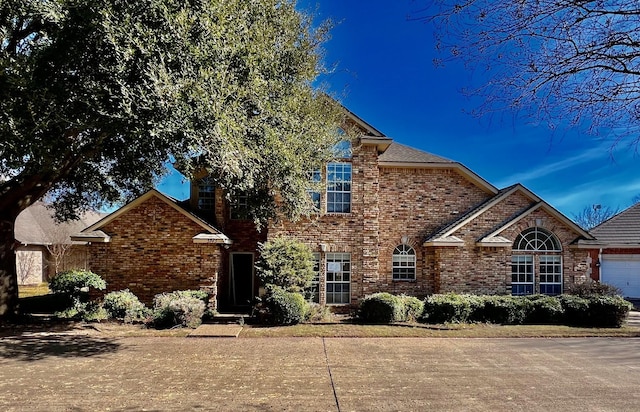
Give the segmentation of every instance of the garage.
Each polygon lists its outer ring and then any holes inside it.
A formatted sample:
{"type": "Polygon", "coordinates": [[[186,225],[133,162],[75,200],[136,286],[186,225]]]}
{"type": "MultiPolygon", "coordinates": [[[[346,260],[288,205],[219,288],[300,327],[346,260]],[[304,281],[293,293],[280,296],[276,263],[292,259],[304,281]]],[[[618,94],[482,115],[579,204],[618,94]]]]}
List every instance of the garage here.
{"type": "Polygon", "coordinates": [[[613,285],[621,289],[624,297],[640,298],[640,254],[631,254],[627,255],[602,255],[601,259],[600,276],[601,282],[613,285]]]}

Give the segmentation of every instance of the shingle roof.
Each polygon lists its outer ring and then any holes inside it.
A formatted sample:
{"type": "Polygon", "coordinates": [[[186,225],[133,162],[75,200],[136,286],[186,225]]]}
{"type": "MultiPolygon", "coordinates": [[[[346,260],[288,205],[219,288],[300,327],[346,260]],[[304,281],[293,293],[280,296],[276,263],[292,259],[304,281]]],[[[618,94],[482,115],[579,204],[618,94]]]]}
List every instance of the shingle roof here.
{"type": "Polygon", "coordinates": [[[95,212],[87,212],[81,215],[79,220],[57,223],[54,218],[52,210],[46,207],[43,202],[36,202],[20,213],[15,222],[15,237],[17,241],[24,244],[51,245],[70,241],[69,236],[98,221],[106,215],[95,212]]]}
{"type": "Polygon", "coordinates": [[[393,142],[379,158],[380,162],[414,163],[455,163],[454,161],[425,152],[399,143],[393,142]]]}
{"type": "Polygon", "coordinates": [[[640,202],[619,213],[591,230],[590,233],[595,236],[599,243],[624,244],[640,244],[640,202]]]}

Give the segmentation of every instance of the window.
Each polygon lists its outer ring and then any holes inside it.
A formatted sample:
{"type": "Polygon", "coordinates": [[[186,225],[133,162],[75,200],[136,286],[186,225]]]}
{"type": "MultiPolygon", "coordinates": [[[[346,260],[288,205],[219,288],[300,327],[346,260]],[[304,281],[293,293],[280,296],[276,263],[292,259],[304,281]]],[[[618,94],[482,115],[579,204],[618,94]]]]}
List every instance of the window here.
{"type": "Polygon", "coordinates": [[[351,213],[351,187],[352,171],[350,163],[329,163],[327,167],[327,213],[351,213]]]}
{"type": "Polygon", "coordinates": [[[535,269],[537,264],[539,276],[539,293],[551,295],[556,295],[562,293],[562,269],[561,244],[554,234],[544,229],[538,227],[534,227],[525,230],[517,236],[512,249],[518,253],[512,257],[512,295],[526,295],[535,293],[535,269]]]}
{"type": "Polygon", "coordinates": [[[311,284],[310,291],[310,299],[312,302],[319,303],[319,292],[320,270],[320,253],[313,253],[313,260],[314,264],[313,269],[314,273],[314,277],[311,284]]]}
{"type": "Polygon", "coordinates": [[[314,189],[308,189],[307,192],[309,195],[315,211],[319,213],[321,205],[321,195],[319,191],[315,190],[315,188],[320,183],[322,179],[320,170],[314,170],[309,173],[309,180],[313,186],[314,189]]]}
{"type": "Polygon", "coordinates": [[[346,304],[350,303],[350,277],[351,271],[350,254],[346,253],[328,253],[326,256],[326,304],[346,304]]]}
{"type": "Polygon", "coordinates": [[[561,250],[560,244],[556,237],[551,233],[539,227],[534,227],[523,231],[516,239],[512,248],[517,251],[537,251],[556,252],[560,252],[561,250]]]}
{"type": "Polygon", "coordinates": [[[558,295],[562,293],[562,260],[560,255],[544,255],[539,257],[540,259],[540,293],[550,295],[558,295]]]}
{"type": "Polygon", "coordinates": [[[393,280],[416,280],[416,259],[415,250],[407,245],[403,244],[396,247],[393,252],[392,263],[392,270],[393,280]]]}
{"type": "Polygon", "coordinates": [[[249,214],[248,197],[246,193],[242,193],[235,196],[234,197],[231,202],[231,219],[238,220],[244,220],[248,219],[249,214]]]}
{"type": "Polygon", "coordinates": [[[213,178],[209,177],[205,177],[198,182],[198,209],[204,211],[210,211],[214,210],[215,202],[215,188],[213,178]]]}
{"type": "Polygon", "coordinates": [[[520,255],[516,256],[512,256],[512,295],[526,295],[533,294],[534,286],[533,277],[534,279],[533,266],[533,255],[520,255]]]}
{"type": "Polygon", "coordinates": [[[333,153],[336,159],[348,159],[352,158],[352,146],[350,140],[340,140],[333,148],[333,153]]]}

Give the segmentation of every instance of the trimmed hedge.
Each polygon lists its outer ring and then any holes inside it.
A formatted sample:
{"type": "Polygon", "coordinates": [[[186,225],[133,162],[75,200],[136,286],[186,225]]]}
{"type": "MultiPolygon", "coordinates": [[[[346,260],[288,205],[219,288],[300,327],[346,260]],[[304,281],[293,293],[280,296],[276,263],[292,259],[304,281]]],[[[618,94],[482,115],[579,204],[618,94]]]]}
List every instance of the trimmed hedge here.
{"type": "Polygon", "coordinates": [[[422,316],[423,308],[423,303],[418,299],[412,296],[402,295],[397,296],[384,292],[366,296],[360,303],[358,314],[359,320],[366,323],[389,323],[396,322],[415,321],[422,316]]]}
{"type": "Polygon", "coordinates": [[[309,304],[305,299],[303,295],[299,293],[287,291],[279,287],[270,287],[265,302],[268,313],[268,318],[273,324],[280,325],[290,325],[297,324],[305,320],[310,312],[309,304]]]}
{"type": "Polygon", "coordinates": [[[419,320],[423,322],[436,323],[443,323],[484,322],[498,324],[550,324],[561,323],[569,325],[592,327],[618,327],[622,326],[632,305],[620,296],[614,296],[594,295],[586,298],[573,295],[563,295],[556,297],[540,295],[526,296],[483,296],[461,295],[451,293],[444,295],[432,295],[425,299],[423,312],[419,320]]]}

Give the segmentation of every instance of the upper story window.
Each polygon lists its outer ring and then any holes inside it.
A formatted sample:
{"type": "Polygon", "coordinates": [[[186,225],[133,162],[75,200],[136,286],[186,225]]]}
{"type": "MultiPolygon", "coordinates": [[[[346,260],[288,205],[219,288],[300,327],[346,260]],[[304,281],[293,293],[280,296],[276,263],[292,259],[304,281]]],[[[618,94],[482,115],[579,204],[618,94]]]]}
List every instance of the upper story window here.
{"type": "Polygon", "coordinates": [[[416,280],[416,256],[415,251],[410,245],[403,244],[396,247],[393,252],[392,261],[392,268],[393,280],[416,280]]]}
{"type": "Polygon", "coordinates": [[[348,159],[352,158],[352,146],[350,140],[340,140],[333,148],[334,155],[336,159],[348,159]]]}
{"type": "Polygon", "coordinates": [[[313,188],[306,190],[309,195],[315,212],[319,212],[321,207],[321,193],[317,189],[318,184],[321,182],[322,178],[321,174],[321,170],[317,169],[319,170],[314,170],[309,172],[309,180],[313,188]]]}
{"type": "Polygon", "coordinates": [[[198,201],[197,206],[199,210],[206,211],[210,211],[214,210],[215,204],[215,187],[213,178],[209,176],[199,180],[198,185],[198,201]]]}
{"type": "Polygon", "coordinates": [[[342,163],[332,162],[327,165],[327,213],[351,213],[351,193],[352,171],[352,167],[350,163],[342,163]]]}
{"type": "Polygon", "coordinates": [[[244,220],[248,219],[249,215],[249,210],[248,197],[246,193],[239,193],[232,198],[230,207],[231,211],[230,215],[231,219],[236,220],[244,220]]]}

